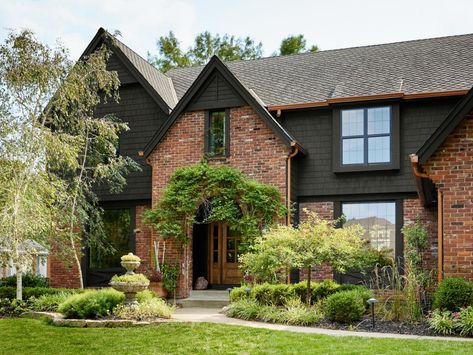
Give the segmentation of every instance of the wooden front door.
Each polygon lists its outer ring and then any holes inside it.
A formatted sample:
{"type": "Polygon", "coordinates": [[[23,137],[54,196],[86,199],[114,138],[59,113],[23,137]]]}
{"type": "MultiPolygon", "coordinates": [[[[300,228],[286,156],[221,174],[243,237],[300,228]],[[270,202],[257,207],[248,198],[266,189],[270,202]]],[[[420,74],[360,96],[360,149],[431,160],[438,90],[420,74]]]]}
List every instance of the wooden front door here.
{"type": "Polygon", "coordinates": [[[225,223],[211,223],[209,226],[209,258],[210,284],[217,285],[231,285],[240,284],[242,277],[241,272],[238,267],[238,249],[239,237],[237,233],[233,231],[225,223]]]}

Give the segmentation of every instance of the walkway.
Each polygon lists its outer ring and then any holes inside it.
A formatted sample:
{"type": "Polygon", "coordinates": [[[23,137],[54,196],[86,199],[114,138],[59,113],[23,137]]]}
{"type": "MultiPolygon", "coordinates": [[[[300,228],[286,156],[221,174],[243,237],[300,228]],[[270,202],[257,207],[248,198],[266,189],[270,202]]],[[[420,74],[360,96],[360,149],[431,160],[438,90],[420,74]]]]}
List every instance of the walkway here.
{"type": "Polygon", "coordinates": [[[288,331],[312,334],[320,334],[334,336],[352,336],[372,338],[416,339],[421,340],[438,340],[443,341],[447,340],[456,341],[473,341],[473,338],[445,337],[423,336],[385,333],[367,332],[360,332],[319,328],[313,327],[293,326],[241,320],[227,317],[223,314],[219,313],[220,309],[201,308],[181,308],[176,310],[173,318],[178,321],[187,322],[202,322],[217,323],[267,329],[283,331],[288,331]]]}

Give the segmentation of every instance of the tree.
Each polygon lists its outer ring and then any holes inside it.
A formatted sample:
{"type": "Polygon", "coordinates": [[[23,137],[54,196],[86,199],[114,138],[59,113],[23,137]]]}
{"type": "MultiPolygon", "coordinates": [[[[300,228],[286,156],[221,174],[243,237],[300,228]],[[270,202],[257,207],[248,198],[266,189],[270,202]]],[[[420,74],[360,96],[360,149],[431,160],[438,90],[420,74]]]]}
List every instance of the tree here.
{"type": "Polygon", "coordinates": [[[218,34],[214,35],[207,31],[200,33],[195,37],[193,45],[187,51],[183,51],[180,47],[180,43],[171,30],[167,36],[161,36],[157,42],[158,55],[154,55],[148,54],[148,61],[162,71],[165,72],[173,68],[189,67],[193,66],[202,65],[208,62],[213,55],[217,55],[221,60],[226,61],[245,59],[253,59],[262,57],[262,42],[257,43],[249,37],[241,38],[226,34],[222,36],[218,34]]]}
{"type": "Polygon", "coordinates": [[[112,116],[96,117],[93,112],[97,104],[111,98],[116,100],[119,83],[117,73],[106,71],[106,62],[110,54],[104,47],[74,65],[68,58],[68,51],[59,44],[53,49],[35,40],[32,32],[25,30],[18,33],[11,31],[0,50],[0,248],[8,251],[17,270],[17,298],[22,299],[21,275],[36,250],[27,246],[37,243],[48,246],[55,245],[65,254],[72,253],[80,271],[80,243],[83,232],[90,236],[100,236],[100,211],[93,193],[93,186],[100,181],[110,182],[115,191],[124,183],[123,174],[135,165],[127,159],[115,156],[119,132],[128,128],[125,124],[119,122],[112,116]]]}
{"type": "Polygon", "coordinates": [[[302,34],[298,35],[293,35],[289,36],[282,40],[280,45],[279,52],[274,55],[282,55],[280,56],[295,54],[310,52],[315,52],[319,49],[316,45],[312,45],[308,50],[306,47],[306,40],[302,34]]]}
{"type": "Polygon", "coordinates": [[[261,276],[274,275],[280,268],[299,268],[307,270],[307,299],[310,305],[311,299],[311,272],[313,267],[329,263],[333,269],[343,273],[347,268],[356,265],[356,261],[363,248],[363,229],[358,225],[341,228],[336,228],[336,223],[318,218],[315,214],[308,212],[308,219],[297,227],[287,226],[278,226],[270,230],[252,247],[250,252],[241,256],[242,268],[249,273],[261,276]]]}

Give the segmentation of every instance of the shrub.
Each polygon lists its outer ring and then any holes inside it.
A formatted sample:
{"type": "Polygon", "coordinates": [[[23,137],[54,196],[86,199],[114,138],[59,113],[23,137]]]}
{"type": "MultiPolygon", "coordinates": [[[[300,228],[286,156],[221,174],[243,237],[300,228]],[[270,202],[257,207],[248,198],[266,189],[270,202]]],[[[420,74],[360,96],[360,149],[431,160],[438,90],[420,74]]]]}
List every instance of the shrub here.
{"type": "Polygon", "coordinates": [[[58,310],[59,305],[72,295],[72,293],[64,291],[65,292],[61,292],[54,294],[44,294],[37,298],[31,297],[30,300],[30,306],[31,310],[38,311],[50,311],[54,312],[58,310]]]}
{"type": "Polygon", "coordinates": [[[451,335],[455,333],[456,329],[456,320],[452,317],[452,313],[449,311],[445,311],[435,310],[431,315],[427,322],[428,322],[429,328],[433,330],[435,333],[445,335],[451,335]]]}
{"type": "MultiPolygon", "coordinates": [[[[76,289],[55,288],[35,287],[24,287],[23,290],[23,300],[27,300],[32,297],[38,298],[43,295],[49,295],[56,294],[64,292],[73,293],[77,293],[82,292],[82,290],[76,289]]],[[[10,286],[0,287],[0,298],[16,299],[16,287],[10,286]]]]}
{"type": "Polygon", "coordinates": [[[329,295],[333,294],[338,291],[340,285],[335,282],[336,281],[330,280],[325,280],[323,281],[318,283],[314,283],[311,287],[312,288],[313,286],[312,293],[312,299],[314,303],[329,296],[329,295]]]}
{"type": "Polygon", "coordinates": [[[352,290],[350,291],[344,291],[333,294],[327,297],[324,303],[323,301],[325,313],[331,320],[342,323],[346,323],[359,320],[361,319],[366,310],[365,306],[363,303],[363,298],[357,290],[352,290]]]}
{"type": "Polygon", "coordinates": [[[167,305],[165,301],[160,298],[150,298],[152,299],[147,299],[140,303],[136,306],[131,307],[123,305],[119,305],[114,308],[113,313],[116,316],[122,319],[137,320],[142,321],[147,320],[151,320],[157,318],[170,318],[175,308],[167,305]]]}
{"type": "Polygon", "coordinates": [[[284,314],[284,310],[278,307],[272,305],[270,306],[259,306],[258,315],[257,313],[257,318],[265,322],[272,323],[279,323],[283,320],[284,314]]]}
{"type": "Polygon", "coordinates": [[[459,311],[457,322],[457,329],[462,336],[473,336],[473,307],[469,306],[469,307],[463,309],[459,311]]]}
{"type": "Polygon", "coordinates": [[[447,310],[453,312],[458,311],[462,307],[473,305],[473,283],[461,278],[456,277],[454,278],[447,278],[441,281],[437,289],[434,294],[434,298],[433,307],[442,310],[447,310]]]}
{"type": "Polygon", "coordinates": [[[230,301],[232,302],[236,302],[247,298],[247,294],[245,290],[246,288],[246,286],[240,286],[242,287],[233,288],[231,292],[230,293],[230,301]]]}
{"type": "Polygon", "coordinates": [[[3,316],[18,316],[21,314],[30,310],[28,301],[12,299],[2,298],[4,299],[0,299],[0,315],[3,316]]]}
{"type": "Polygon", "coordinates": [[[142,291],[137,293],[136,296],[137,301],[140,303],[151,300],[155,298],[156,298],[156,294],[152,291],[147,289],[147,290],[142,291]]]}
{"type": "Polygon", "coordinates": [[[261,307],[255,300],[251,299],[245,299],[231,304],[226,312],[226,314],[230,317],[248,320],[256,319],[258,317],[261,307]]]}
{"type": "Polygon", "coordinates": [[[283,318],[284,323],[291,325],[298,325],[302,326],[315,324],[319,322],[324,318],[322,313],[314,307],[308,307],[299,299],[292,299],[287,302],[285,312],[284,310],[282,320],[283,318]]]}
{"type": "MultiPolygon", "coordinates": [[[[48,278],[46,278],[40,275],[36,275],[31,273],[26,273],[22,275],[22,283],[23,287],[48,287],[49,285],[48,278]]],[[[16,287],[16,275],[12,276],[11,276],[1,279],[0,280],[0,286],[7,286],[16,287]]]]}
{"type": "Polygon", "coordinates": [[[114,275],[111,280],[111,281],[118,282],[135,282],[148,283],[149,285],[149,280],[145,275],[141,274],[126,274],[124,275],[114,275]]]}
{"type": "Polygon", "coordinates": [[[296,295],[294,289],[292,285],[282,284],[273,285],[265,283],[266,284],[257,285],[252,288],[251,293],[251,297],[255,299],[260,305],[270,305],[281,306],[285,304],[288,300],[292,298],[296,295]]]}
{"type": "Polygon", "coordinates": [[[58,311],[63,314],[68,318],[91,319],[95,319],[104,317],[108,315],[112,312],[113,308],[124,301],[124,294],[112,289],[104,289],[96,291],[87,291],[81,294],[73,295],[65,300],[58,308],[58,311]]]}

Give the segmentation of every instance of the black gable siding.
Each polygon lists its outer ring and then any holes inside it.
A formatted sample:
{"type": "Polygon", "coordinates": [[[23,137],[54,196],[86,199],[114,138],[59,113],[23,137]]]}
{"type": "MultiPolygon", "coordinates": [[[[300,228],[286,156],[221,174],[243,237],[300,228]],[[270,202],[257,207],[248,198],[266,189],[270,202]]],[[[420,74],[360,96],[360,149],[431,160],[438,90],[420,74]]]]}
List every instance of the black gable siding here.
{"type": "Polygon", "coordinates": [[[129,84],[131,83],[135,83],[139,82],[136,79],[122,63],[121,63],[116,54],[112,54],[109,59],[107,65],[107,70],[112,71],[116,71],[118,74],[120,81],[121,85],[129,84]]]}
{"type": "Polygon", "coordinates": [[[190,111],[208,109],[215,109],[233,107],[241,106],[245,105],[245,101],[241,97],[223,77],[217,72],[216,72],[208,78],[207,82],[203,84],[199,91],[196,94],[194,99],[188,104],[187,110],[190,111]]]}
{"type": "Polygon", "coordinates": [[[299,198],[323,196],[402,193],[415,193],[415,186],[408,155],[415,152],[438,126],[457,102],[459,98],[450,98],[425,101],[405,101],[400,103],[401,149],[401,165],[399,170],[393,171],[348,172],[335,174],[332,169],[332,108],[325,108],[283,112],[283,125],[307,151],[307,155],[298,160],[298,183],[297,194],[299,198]]]}

